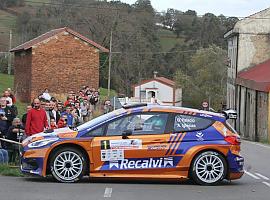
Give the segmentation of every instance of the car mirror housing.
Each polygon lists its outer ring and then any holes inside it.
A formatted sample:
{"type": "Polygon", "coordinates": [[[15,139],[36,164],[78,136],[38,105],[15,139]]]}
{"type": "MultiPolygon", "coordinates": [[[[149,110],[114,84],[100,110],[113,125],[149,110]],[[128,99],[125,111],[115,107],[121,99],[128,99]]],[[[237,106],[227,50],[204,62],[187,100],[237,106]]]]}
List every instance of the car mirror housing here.
{"type": "Polygon", "coordinates": [[[130,137],[132,134],[132,130],[128,129],[129,130],[124,130],[122,133],[122,139],[127,139],[129,135],[130,137]]]}

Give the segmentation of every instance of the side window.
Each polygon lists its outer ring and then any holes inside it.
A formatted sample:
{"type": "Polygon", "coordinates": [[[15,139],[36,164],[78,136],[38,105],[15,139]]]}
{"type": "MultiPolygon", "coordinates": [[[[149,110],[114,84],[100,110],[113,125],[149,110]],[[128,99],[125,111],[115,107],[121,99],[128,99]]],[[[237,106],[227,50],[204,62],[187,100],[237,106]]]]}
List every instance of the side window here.
{"type": "Polygon", "coordinates": [[[208,127],[212,124],[213,124],[213,122],[212,120],[199,117],[189,115],[185,115],[177,114],[179,115],[175,115],[174,124],[174,131],[177,132],[183,132],[201,130],[205,129],[208,127]]]}
{"type": "Polygon", "coordinates": [[[104,128],[105,126],[104,125],[99,128],[97,128],[95,129],[90,131],[82,136],[83,137],[92,137],[103,136],[104,134],[104,128]]]}
{"type": "Polygon", "coordinates": [[[122,135],[123,131],[127,130],[131,130],[133,135],[148,134],[160,134],[164,133],[166,127],[168,116],[168,114],[164,113],[147,113],[143,114],[140,114],[130,115],[126,117],[117,120],[108,124],[107,134],[105,135],[109,136],[118,135],[122,135]]]}

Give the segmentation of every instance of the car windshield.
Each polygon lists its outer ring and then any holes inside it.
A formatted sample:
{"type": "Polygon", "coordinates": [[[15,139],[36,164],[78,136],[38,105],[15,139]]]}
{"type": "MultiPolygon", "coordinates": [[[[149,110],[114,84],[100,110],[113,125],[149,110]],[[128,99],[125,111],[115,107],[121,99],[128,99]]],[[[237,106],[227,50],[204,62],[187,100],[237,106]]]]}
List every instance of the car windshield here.
{"type": "Polygon", "coordinates": [[[93,127],[101,123],[102,122],[114,117],[125,112],[125,110],[121,108],[121,109],[116,110],[107,114],[102,115],[90,121],[78,126],[76,129],[77,131],[81,131],[88,128],[93,127]]]}

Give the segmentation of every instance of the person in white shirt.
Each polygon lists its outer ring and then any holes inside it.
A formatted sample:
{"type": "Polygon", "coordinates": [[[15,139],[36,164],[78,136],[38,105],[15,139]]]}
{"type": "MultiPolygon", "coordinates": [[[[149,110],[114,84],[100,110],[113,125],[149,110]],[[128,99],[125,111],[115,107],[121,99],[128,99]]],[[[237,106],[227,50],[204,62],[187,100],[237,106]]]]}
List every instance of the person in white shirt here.
{"type": "Polygon", "coordinates": [[[49,93],[48,89],[46,88],[43,93],[42,96],[43,98],[49,101],[51,100],[51,95],[49,93]]]}
{"type": "Polygon", "coordinates": [[[10,93],[7,89],[5,92],[4,90],[4,94],[3,97],[5,97],[7,102],[7,106],[10,107],[13,105],[13,101],[11,97],[10,98],[10,93]]]}

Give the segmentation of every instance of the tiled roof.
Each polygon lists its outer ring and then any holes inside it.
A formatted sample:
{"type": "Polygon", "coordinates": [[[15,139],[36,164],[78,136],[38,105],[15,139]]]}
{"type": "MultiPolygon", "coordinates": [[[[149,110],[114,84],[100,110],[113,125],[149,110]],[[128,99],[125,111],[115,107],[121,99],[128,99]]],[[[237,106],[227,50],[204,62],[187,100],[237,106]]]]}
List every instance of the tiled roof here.
{"type": "Polygon", "coordinates": [[[77,37],[100,50],[100,51],[105,52],[109,52],[109,50],[93,41],[78,33],[67,27],[62,28],[56,29],[55,29],[45,33],[35,38],[20,45],[10,50],[10,52],[13,52],[25,50],[32,48],[35,45],[43,41],[60,33],[65,31],[77,37]]]}
{"type": "Polygon", "coordinates": [[[171,80],[164,77],[154,77],[156,78],[141,81],[141,83],[135,85],[132,87],[136,87],[152,81],[157,81],[166,85],[171,86],[169,87],[173,87],[175,86],[175,82],[171,80]]]}
{"type": "Polygon", "coordinates": [[[244,71],[239,72],[238,77],[237,75],[236,83],[239,85],[241,85],[251,89],[265,92],[269,92],[270,90],[270,59],[263,63],[259,64],[244,71]]]}
{"type": "Polygon", "coordinates": [[[164,77],[156,77],[155,79],[163,83],[165,83],[172,86],[175,86],[175,82],[171,80],[164,77]]]}

